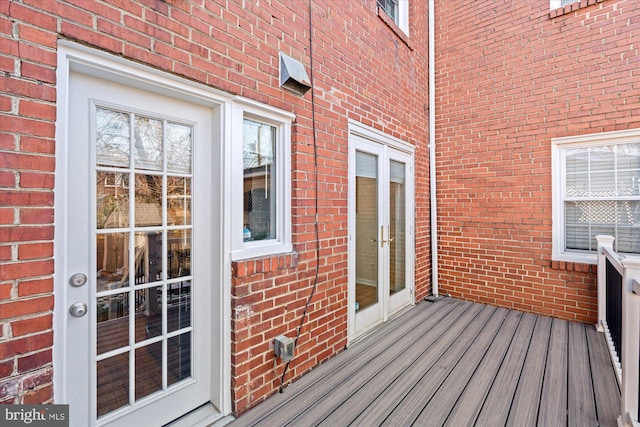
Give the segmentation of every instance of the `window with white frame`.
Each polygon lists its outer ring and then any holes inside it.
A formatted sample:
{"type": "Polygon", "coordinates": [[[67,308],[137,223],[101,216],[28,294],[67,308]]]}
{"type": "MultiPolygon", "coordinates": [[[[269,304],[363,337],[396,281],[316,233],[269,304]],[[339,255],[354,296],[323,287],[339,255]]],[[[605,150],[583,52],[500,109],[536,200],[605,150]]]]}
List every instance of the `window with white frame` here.
{"type": "Polygon", "coordinates": [[[377,4],[398,26],[404,33],[408,35],[408,4],[409,0],[377,0],[377,4]]]}
{"type": "Polygon", "coordinates": [[[551,4],[550,6],[552,10],[555,9],[562,7],[566,5],[580,1],[581,0],[550,0],[551,4]]]}
{"type": "Polygon", "coordinates": [[[640,130],[632,130],[553,139],[553,156],[554,226],[553,245],[554,259],[571,261],[594,262],[597,246],[596,235],[610,235],[616,238],[614,245],[615,250],[626,253],[640,253],[640,130]]]}
{"type": "Polygon", "coordinates": [[[231,173],[232,177],[231,190],[231,233],[232,259],[237,260],[288,252],[292,250],[291,242],[290,161],[290,128],[293,115],[283,111],[267,107],[249,100],[243,100],[234,106],[232,115],[233,129],[232,158],[231,173]]]}

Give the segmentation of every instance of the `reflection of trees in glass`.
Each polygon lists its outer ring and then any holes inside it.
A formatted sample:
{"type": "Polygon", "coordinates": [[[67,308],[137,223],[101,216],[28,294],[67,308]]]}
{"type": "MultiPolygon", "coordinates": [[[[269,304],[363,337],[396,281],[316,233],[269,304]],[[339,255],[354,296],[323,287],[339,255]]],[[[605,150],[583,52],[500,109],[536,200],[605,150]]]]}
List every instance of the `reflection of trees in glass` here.
{"type": "Polygon", "coordinates": [[[97,200],[96,216],[98,229],[127,227],[129,223],[129,197],[128,193],[129,183],[129,175],[122,173],[97,172],[96,179],[97,190],[96,194],[97,200]]]}
{"type": "Polygon", "coordinates": [[[125,113],[103,108],[96,108],[96,138],[97,160],[97,165],[116,166],[126,167],[129,165],[130,139],[130,128],[129,115],[125,113]]]}
{"type": "Polygon", "coordinates": [[[163,152],[163,140],[162,121],[140,116],[136,116],[135,121],[134,133],[135,137],[134,148],[134,153],[135,167],[138,168],[158,171],[162,170],[163,152]]]}
{"type": "Polygon", "coordinates": [[[275,149],[275,127],[265,124],[245,119],[243,131],[243,167],[245,170],[273,164],[275,149]]]}
{"type": "Polygon", "coordinates": [[[167,170],[171,172],[187,173],[191,173],[192,141],[192,127],[175,123],[167,122],[166,127],[167,159],[167,170]]]}

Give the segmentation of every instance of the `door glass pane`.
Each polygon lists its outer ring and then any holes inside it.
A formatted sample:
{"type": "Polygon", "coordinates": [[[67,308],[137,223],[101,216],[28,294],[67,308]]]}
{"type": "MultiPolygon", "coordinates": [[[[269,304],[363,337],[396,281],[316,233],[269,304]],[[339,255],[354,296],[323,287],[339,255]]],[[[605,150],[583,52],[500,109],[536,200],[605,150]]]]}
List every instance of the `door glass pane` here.
{"type": "Polygon", "coordinates": [[[163,286],[154,287],[136,290],[135,293],[135,341],[139,342],[162,335],[162,292],[163,286]]]}
{"type": "Polygon", "coordinates": [[[162,279],[163,233],[159,231],[151,232],[139,232],[135,233],[135,251],[134,260],[135,264],[134,279],[136,285],[158,281],[162,279]]]}
{"type": "Polygon", "coordinates": [[[134,148],[134,164],[136,168],[150,170],[161,171],[163,166],[162,163],[163,158],[162,154],[163,146],[162,121],[145,117],[136,116],[134,128],[135,141],[134,148]]]}
{"type": "Polygon", "coordinates": [[[167,212],[167,221],[168,225],[187,225],[191,224],[191,178],[177,177],[170,177],[167,178],[167,201],[168,205],[167,212]]]}
{"type": "Polygon", "coordinates": [[[123,353],[97,362],[97,413],[98,417],[102,416],[113,411],[129,404],[129,352],[123,353]]]}
{"type": "Polygon", "coordinates": [[[97,353],[101,354],[129,345],[129,320],[128,293],[119,293],[97,298],[97,353]]]}
{"type": "Polygon", "coordinates": [[[135,350],[135,369],[136,375],[135,398],[137,400],[158,391],[162,390],[162,340],[142,347],[135,350]]]}
{"type": "Polygon", "coordinates": [[[168,361],[168,375],[167,377],[168,385],[172,385],[191,376],[191,333],[187,332],[168,339],[167,355],[168,361]]]}
{"type": "Polygon", "coordinates": [[[96,177],[96,214],[97,228],[102,229],[121,228],[128,227],[129,223],[129,178],[128,174],[122,173],[97,172],[96,177]]]}
{"type": "Polygon", "coordinates": [[[130,155],[130,116],[126,113],[104,108],[96,108],[96,160],[98,166],[103,166],[128,167],[130,155]]]}
{"type": "Polygon", "coordinates": [[[168,278],[171,279],[179,277],[184,277],[190,275],[191,263],[191,234],[190,230],[174,230],[168,232],[168,278]]]}
{"type": "Polygon", "coordinates": [[[356,279],[356,311],[362,310],[378,302],[378,249],[380,244],[379,240],[378,217],[378,195],[377,156],[361,152],[356,152],[356,279]]]}
{"type": "Polygon", "coordinates": [[[158,226],[162,225],[162,176],[152,175],[135,175],[135,223],[137,227],[141,227],[158,226]]]}
{"type": "Polygon", "coordinates": [[[405,191],[405,164],[395,161],[390,161],[390,179],[389,188],[390,202],[389,211],[390,219],[389,230],[390,264],[389,291],[390,295],[405,289],[406,285],[406,235],[405,230],[406,226],[405,191]]]}
{"type": "Polygon", "coordinates": [[[185,125],[173,123],[166,123],[167,165],[167,170],[171,172],[187,173],[191,173],[192,151],[192,127],[185,125]]]}
{"type": "Polygon", "coordinates": [[[98,417],[104,415],[151,394],[166,391],[166,387],[191,376],[192,347],[191,260],[192,219],[191,215],[192,175],[192,126],[168,122],[160,118],[144,117],[128,112],[100,109],[96,114],[98,137],[96,144],[96,218],[95,249],[97,269],[97,294],[93,302],[97,315],[96,373],[98,417]],[[129,124],[133,122],[133,131],[129,132],[129,124]],[[131,163],[129,153],[134,156],[131,163]]]}
{"type": "Polygon", "coordinates": [[[129,286],[129,233],[109,233],[96,235],[96,254],[97,270],[96,291],[101,292],[129,286]]]}

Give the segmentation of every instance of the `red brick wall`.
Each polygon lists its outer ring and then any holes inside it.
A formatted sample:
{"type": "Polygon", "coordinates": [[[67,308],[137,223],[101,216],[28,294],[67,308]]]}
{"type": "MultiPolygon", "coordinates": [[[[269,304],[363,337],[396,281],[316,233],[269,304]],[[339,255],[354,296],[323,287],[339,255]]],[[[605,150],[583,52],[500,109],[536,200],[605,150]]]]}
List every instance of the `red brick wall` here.
{"type": "MultiPolygon", "coordinates": [[[[53,196],[55,155],[56,45],[58,38],[71,39],[239,95],[296,113],[292,134],[292,231],[297,260],[291,255],[241,262],[233,265],[232,292],[232,390],[236,412],[241,412],[275,390],[279,383],[273,373],[272,338],[281,333],[294,336],[315,275],[314,176],[310,92],[302,98],[278,87],[278,55],[281,51],[309,65],[308,4],[302,0],[255,1],[251,0],[135,0],[4,1],[0,1],[0,258],[0,402],[49,402],[52,398],[51,374],[53,286],[53,196]]],[[[293,379],[344,347],[346,340],[347,250],[347,117],[416,145],[416,248],[417,299],[429,293],[429,216],[427,130],[426,2],[410,2],[410,37],[399,36],[378,14],[375,0],[324,0],[313,4],[319,196],[320,261],[317,287],[287,380],[293,379]]]]}
{"type": "Polygon", "coordinates": [[[442,0],[436,2],[437,135],[438,201],[441,290],[456,297],[576,320],[595,322],[597,313],[595,266],[552,261],[552,213],[551,138],[640,127],[640,58],[636,41],[640,36],[640,4],[635,0],[585,0],[550,13],[548,0],[522,2],[486,0],[474,2],[442,0]]]}

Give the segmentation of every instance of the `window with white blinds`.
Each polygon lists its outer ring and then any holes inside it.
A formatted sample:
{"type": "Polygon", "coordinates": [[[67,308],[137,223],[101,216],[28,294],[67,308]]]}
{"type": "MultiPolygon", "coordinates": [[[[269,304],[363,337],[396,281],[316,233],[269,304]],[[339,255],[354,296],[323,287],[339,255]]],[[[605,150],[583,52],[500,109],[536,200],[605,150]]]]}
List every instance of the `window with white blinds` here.
{"type": "Polygon", "coordinates": [[[554,252],[563,253],[595,253],[597,246],[596,235],[610,235],[616,238],[614,245],[616,251],[630,253],[640,253],[640,131],[623,131],[581,137],[561,138],[554,140],[554,191],[557,195],[554,200],[554,252]],[[556,243],[562,248],[556,252],[556,243]],[[561,223],[561,229],[556,226],[561,223]]]}

